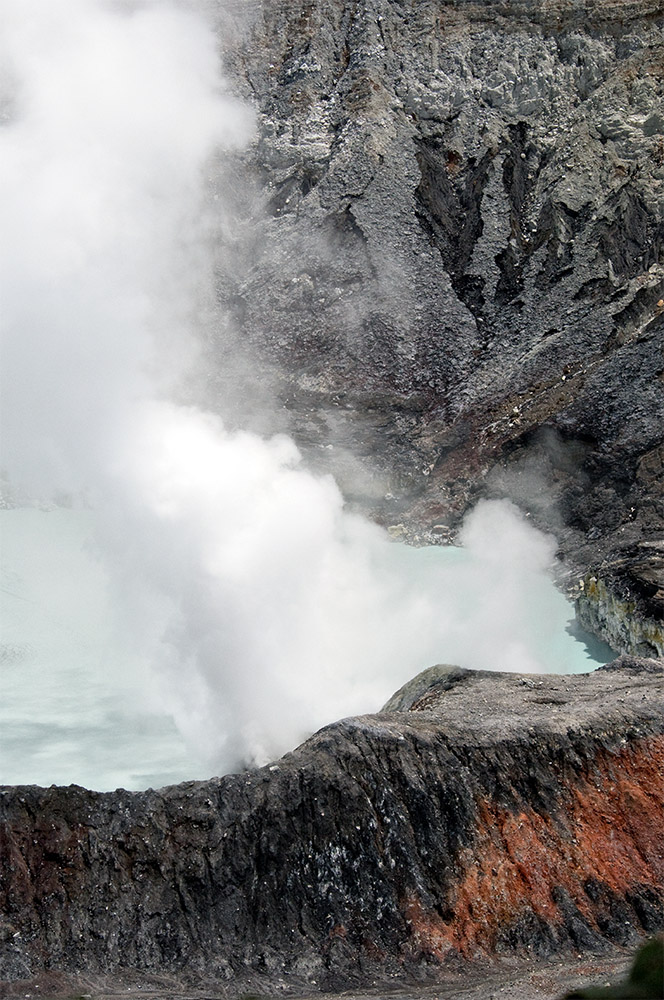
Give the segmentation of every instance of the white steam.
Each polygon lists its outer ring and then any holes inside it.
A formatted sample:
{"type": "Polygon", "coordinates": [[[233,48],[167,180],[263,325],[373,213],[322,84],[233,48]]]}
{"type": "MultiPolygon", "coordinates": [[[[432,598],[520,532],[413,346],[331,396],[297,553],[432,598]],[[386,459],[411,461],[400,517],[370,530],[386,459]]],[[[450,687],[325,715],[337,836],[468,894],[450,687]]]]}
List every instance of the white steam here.
{"type": "Polygon", "coordinates": [[[539,608],[553,556],[553,544],[524,523],[508,504],[484,504],[468,519],[462,536],[468,555],[457,567],[415,564],[377,528],[346,512],[334,481],[308,475],[291,440],[226,432],[218,417],[172,401],[176,378],[196,365],[196,328],[209,281],[204,176],[214,150],[247,141],[252,116],[225,94],[213,34],[198,16],[172,2],[115,6],[96,0],[4,0],[0,13],[4,100],[9,117],[0,131],[0,209],[3,318],[3,463],[12,479],[35,496],[62,490],[85,496],[96,512],[98,552],[110,573],[120,625],[146,663],[146,687],[173,715],[189,742],[217,769],[274,756],[320,725],[345,714],[374,710],[415,671],[441,659],[486,668],[549,670],[539,608]]]}
{"type": "Polygon", "coordinates": [[[158,390],[186,362],[196,343],[189,332],[207,266],[203,252],[202,170],[216,146],[246,139],[250,128],[247,112],[223,96],[214,38],[197,17],[165,2],[123,13],[92,0],[6,0],[0,11],[0,63],[6,68],[5,101],[12,119],[3,127],[0,166],[2,245],[3,317],[8,333],[4,343],[3,427],[7,429],[4,460],[33,485],[95,486],[107,470],[107,452],[115,437],[130,434],[135,399],[158,390]]]}

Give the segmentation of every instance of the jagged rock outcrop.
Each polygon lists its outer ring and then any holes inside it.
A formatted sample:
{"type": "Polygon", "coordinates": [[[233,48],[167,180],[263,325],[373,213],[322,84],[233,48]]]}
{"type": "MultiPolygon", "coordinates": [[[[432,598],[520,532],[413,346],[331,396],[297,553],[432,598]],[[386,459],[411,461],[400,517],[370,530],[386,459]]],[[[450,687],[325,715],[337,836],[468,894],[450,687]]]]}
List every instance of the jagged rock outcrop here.
{"type": "Polygon", "coordinates": [[[328,727],[276,763],[259,770],[142,793],[95,793],[79,788],[8,787],[1,792],[0,890],[2,977],[27,979],[46,969],[72,973],[170,973],[232,987],[334,987],[407,974],[425,975],[458,960],[499,954],[542,955],[628,943],[664,924],[664,666],[660,661],[624,659],[587,676],[523,676],[436,667],[397,694],[383,714],[346,720],[328,727]]]}
{"type": "Polygon", "coordinates": [[[651,545],[646,558],[638,559],[640,552],[629,552],[626,557],[609,562],[602,567],[602,576],[587,572],[576,601],[577,617],[582,626],[599,635],[615,650],[622,652],[634,651],[641,656],[664,657],[664,546],[651,545]]]}
{"type": "MultiPolygon", "coordinates": [[[[664,416],[664,121],[662,16],[659,0],[464,2],[264,0],[253,4],[215,6],[222,49],[232,84],[257,110],[257,139],[247,154],[219,170],[225,213],[219,228],[218,294],[228,321],[212,336],[210,400],[223,396],[235,406],[270,391],[289,411],[290,428],[311,459],[336,472],[347,495],[385,524],[400,523],[424,540],[452,536],[463,511],[480,495],[509,495],[559,536],[562,553],[580,574],[593,570],[612,586],[605,563],[649,561],[651,543],[661,538],[664,516],[663,438],[664,416]],[[249,376],[232,363],[229,343],[251,359],[249,376]]],[[[639,586],[628,597],[640,606],[639,586]]]]}

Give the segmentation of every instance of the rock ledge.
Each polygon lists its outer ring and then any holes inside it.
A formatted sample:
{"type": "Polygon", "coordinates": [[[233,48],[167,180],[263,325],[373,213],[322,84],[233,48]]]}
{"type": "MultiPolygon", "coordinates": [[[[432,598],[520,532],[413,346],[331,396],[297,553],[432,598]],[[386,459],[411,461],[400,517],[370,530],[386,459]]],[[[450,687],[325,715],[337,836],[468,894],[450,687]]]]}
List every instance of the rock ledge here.
{"type": "Polygon", "coordinates": [[[259,770],[142,793],[93,793],[80,788],[5,787],[0,796],[2,976],[11,981],[51,973],[174,975],[231,989],[334,989],[406,976],[428,977],[465,961],[486,961],[498,956],[544,957],[623,946],[664,925],[664,663],[623,658],[590,675],[536,676],[434,668],[394,697],[390,712],[345,720],[324,729],[275,764],[259,770]]]}

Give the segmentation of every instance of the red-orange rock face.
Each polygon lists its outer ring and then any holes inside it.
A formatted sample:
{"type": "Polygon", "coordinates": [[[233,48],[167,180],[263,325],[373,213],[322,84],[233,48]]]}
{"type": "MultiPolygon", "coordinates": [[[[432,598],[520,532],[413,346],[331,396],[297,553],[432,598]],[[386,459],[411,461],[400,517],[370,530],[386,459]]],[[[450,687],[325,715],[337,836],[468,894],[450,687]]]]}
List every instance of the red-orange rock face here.
{"type": "Polygon", "coordinates": [[[650,887],[664,888],[664,736],[640,741],[613,754],[603,752],[597,756],[592,770],[566,791],[563,808],[550,818],[527,806],[516,814],[488,803],[481,804],[479,829],[472,847],[461,852],[459,860],[463,867],[449,898],[449,920],[426,908],[415,895],[405,901],[404,912],[411,927],[414,946],[424,955],[442,961],[452,948],[469,958],[497,951],[505,928],[518,923],[520,915],[545,926],[563,923],[565,906],[573,902],[585,924],[601,935],[609,927],[611,900],[625,899],[650,887]]]}

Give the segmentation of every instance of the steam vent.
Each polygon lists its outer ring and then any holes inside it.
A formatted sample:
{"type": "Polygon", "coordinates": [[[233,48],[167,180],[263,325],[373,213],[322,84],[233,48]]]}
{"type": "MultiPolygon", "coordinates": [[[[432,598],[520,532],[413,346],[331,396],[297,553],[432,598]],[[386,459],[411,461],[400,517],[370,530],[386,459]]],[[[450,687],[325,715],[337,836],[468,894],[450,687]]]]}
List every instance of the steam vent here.
{"type": "MultiPolygon", "coordinates": [[[[0,259],[11,341],[3,425],[13,492],[0,489],[2,511],[38,500],[15,487],[26,467],[65,511],[82,496],[116,572],[111,584],[130,632],[159,635],[150,669],[164,667],[160,690],[193,744],[200,730],[191,692],[204,691],[199,709],[214,747],[243,742],[258,695],[270,724],[278,717],[276,659],[309,679],[326,654],[335,691],[336,651],[348,637],[312,587],[336,558],[316,559],[315,529],[422,546],[455,543],[465,517],[483,500],[508,501],[533,530],[555,536],[557,584],[573,602],[578,624],[609,645],[616,659],[587,674],[523,673],[504,651],[494,670],[433,665],[401,688],[379,712],[336,720],[272,763],[153,790],[96,792],[74,785],[0,787],[0,996],[230,998],[325,992],[477,1000],[553,1000],[578,985],[620,980],[641,943],[664,930],[664,18],[657,0],[2,0],[0,35],[13,47],[0,81],[0,227],[9,250],[0,259]],[[311,656],[288,659],[284,642],[315,619],[320,630],[311,656]],[[297,540],[314,567],[303,579],[276,571],[297,540]],[[177,467],[163,427],[181,433],[189,466],[177,467]],[[162,629],[142,620],[152,607],[174,611],[162,629]],[[196,491],[214,478],[215,503],[196,491]],[[232,476],[245,492],[225,503],[232,476]],[[304,484],[295,516],[284,504],[304,484]],[[229,695],[214,673],[238,680],[229,695]],[[318,521],[315,496],[330,504],[318,521]],[[300,595],[313,613],[300,622],[300,595]]],[[[22,650],[0,646],[1,679],[17,677],[22,650]]],[[[297,733],[316,729],[279,708],[297,733]]],[[[348,571],[338,592],[346,597],[360,573],[348,571]]]]}

